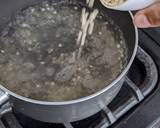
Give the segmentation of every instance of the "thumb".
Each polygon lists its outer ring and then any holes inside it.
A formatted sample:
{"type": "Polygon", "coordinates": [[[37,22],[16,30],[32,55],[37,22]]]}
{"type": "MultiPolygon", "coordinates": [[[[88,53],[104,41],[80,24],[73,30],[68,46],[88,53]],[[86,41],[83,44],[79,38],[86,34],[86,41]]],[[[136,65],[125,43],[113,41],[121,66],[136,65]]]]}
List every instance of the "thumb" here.
{"type": "Polygon", "coordinates": [[[157,3],[147,8],[136,13],[136,15],[134,17],[133,21],[136,26],[140,28],[156,27],[160,26],[160,3],[157,3]]]}

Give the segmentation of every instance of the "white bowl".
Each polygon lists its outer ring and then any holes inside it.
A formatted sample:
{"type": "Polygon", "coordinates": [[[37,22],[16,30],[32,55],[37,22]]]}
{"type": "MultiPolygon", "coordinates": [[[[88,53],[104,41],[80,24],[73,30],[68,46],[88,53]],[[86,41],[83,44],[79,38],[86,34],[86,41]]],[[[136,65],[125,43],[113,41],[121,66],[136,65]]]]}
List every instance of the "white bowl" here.
{"type": "Polygon", "coordinates": [[[103,5],[108,8],[116,10],[126,11],[133,10],[137,10],[142,9],[156,2],[157,1],[159,0],[128,0],[125,2],[119,5],[115,6],[108,6],[105,2],[105,0],[100,0],[103,5]]]}

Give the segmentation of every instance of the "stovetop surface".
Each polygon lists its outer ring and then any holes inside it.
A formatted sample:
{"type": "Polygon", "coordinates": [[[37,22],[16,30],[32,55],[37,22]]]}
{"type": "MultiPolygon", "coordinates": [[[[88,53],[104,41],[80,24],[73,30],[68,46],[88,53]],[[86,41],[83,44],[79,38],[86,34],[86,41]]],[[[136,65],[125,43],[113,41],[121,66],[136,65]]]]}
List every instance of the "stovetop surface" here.
{"type": "MultiPolygon", "coordinates": [[[[143,102],[133,109],[123,117],[116,123],[111,127],[114,128],[159,128],[160,126],[160,78],[157,85],[152,94],[145,100],[143,102]]],[[[155,28],[157,29],[150,29],[140,30],[139,33],[139,44],[154,60],[158,68],[158,73],[160,73],[160,28],[155,28]]]]}

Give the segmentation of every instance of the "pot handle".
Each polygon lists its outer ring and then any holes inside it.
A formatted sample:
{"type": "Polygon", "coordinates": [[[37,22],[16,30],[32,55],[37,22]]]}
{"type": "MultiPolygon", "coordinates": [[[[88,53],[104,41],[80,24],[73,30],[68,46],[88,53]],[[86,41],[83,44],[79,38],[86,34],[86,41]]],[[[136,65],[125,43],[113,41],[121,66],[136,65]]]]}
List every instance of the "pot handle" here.
{"type": "Polygon", "coordinates": [[[0,89],[0,106],[1,106],[8,102],[9,98],[8,93],[5,92],[0,89]]]}
{"type": "Polygon", "coordinates": [[[0,89],[0,118],[7,113],[12,111],[12,108],[9,102],[8,103],[9,99],[8,93],[7,93],[0,89]]]}

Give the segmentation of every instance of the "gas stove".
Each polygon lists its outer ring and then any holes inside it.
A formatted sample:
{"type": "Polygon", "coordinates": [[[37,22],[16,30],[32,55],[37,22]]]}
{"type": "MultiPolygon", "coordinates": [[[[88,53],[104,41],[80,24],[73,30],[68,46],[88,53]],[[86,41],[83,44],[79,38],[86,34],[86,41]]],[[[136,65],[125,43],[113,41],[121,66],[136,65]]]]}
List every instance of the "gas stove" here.
{"type": "Polygon", "coordinates": [[[115,97],[111,103],[98,113],[95,115],[86,119],[76,122],[69,123],[63,124],[54,124],[41,122],[34,120],[19,113],[11,109],[8,103],[1,107],[0,112],[1,117],[0,124],[0,128],[105,128],[109,127],[114,128],[151,128],[156,128],[160,127],[160,80],[158,76],[160,69],[160,29],[158,28],[156,29],[151,29],[139,30],[139,46],[137,54],[133,64],[127,76],[123,86],[119,94],[115,97]]]}

